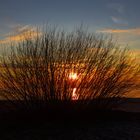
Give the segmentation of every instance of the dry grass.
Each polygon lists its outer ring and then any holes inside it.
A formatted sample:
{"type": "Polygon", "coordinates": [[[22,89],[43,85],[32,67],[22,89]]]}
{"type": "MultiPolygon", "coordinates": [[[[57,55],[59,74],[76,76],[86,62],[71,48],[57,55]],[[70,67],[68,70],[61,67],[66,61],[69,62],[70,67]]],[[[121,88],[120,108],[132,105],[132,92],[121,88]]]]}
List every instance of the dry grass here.
{"type": "Polygon", "coordinates": [[[7,57],[3,57],[1,60],[2,71],[0,71],[0,90],[1,96],[8,100],[12,103],[17,107],[15,100],[21,103],[21,106],[27,109],[37,108],[39,107],[46,106],[50,103],[55,103],[66,102],[70,104],[74,102],[74,104],[80,102],[80,107],[86,107],[90,105],[95,108],[111,108],[118,103],[125,94],[129,91],[134,89],[136,85],[134,81],[136,80],[139,73],[139,67],[133,58],[129,55],[129,51],[118,46],[114,43],[112,38],[108,38],[102,37],[97,36],[84,31],[81,28],[69,33],[52,28],[48,28],[46,31],[36,37],[24,40],[20,42],[15,46],[11,46],[12,49],[10,55],[7,57]],[[77,73],[78,77],[75,81],[70,81],[69,76],[71,72],[77,73]],[[76,89],[77,100],[72,102],[72,96],[73,88],[77,88],[76,89]]]}

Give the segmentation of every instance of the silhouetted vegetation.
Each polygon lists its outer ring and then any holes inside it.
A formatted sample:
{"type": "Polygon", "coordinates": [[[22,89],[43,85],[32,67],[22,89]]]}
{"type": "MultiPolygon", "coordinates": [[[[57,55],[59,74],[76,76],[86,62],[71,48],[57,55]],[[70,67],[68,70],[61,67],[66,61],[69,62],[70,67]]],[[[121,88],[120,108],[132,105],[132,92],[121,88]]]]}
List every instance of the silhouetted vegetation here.
{"type": "Polygon", "coordinates": [[[49,109],[49,105],[52,108],[59,108],[67,110],[67,105],[72,109],[76,108],[95,109],[113,108],[115,106],[120,102],[123,97],[127,96],[127,92],[134,89],[136,85],[135,79],[136,81],[139,71],[139,66],[131,56],[128,50],[118,46],[113,40],[112,38],[107,38],[103,36],[98,36],[83,30],[81,28],[74,31],[70,33],[53,28],[49,28],[44,32],[38,32],[38,36],[34,37],[26,38],[17,43],[15,46],[13,44],[11,47],[10,55],[1,59],[0,84],[0,94],[2,98],[4,98],[13,104],[16,108],[21,107],[28,109],[37,109],[45,107],[49,109]],[[69,77],[70,74],[76,74],[76,78],[69,77]],[[73,98],[73,91],[75,94],[73,98]]]}

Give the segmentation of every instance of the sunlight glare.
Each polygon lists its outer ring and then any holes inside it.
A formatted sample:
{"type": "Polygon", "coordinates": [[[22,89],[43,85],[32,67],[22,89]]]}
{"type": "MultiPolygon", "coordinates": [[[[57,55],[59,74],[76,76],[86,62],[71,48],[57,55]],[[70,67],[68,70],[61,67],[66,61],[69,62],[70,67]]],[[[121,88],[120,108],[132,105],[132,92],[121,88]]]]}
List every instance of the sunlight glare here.
{"type": "Polygon", "coordinates": [[[76,93],[76,88],[73,88],[72,96],[72,100],[78,100],[78,95],[76,93]]]}
{"type": "Polygon", "coordinates": [[[69,79],[76,80],[78,78],[77,73],[75,73],[71,72],[69,75],[69,79]]]}

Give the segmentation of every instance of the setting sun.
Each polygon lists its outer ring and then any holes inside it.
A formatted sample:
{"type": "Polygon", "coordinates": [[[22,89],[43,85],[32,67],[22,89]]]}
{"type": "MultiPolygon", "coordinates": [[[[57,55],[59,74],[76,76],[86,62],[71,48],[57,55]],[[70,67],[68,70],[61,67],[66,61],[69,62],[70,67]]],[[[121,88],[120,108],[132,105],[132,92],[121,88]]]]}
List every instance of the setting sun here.
{"type": "Polygon", "coordinates": [[[69,79],[74,80],[76,80],[78,77],[77,73],[75,73],[71,72],[69,75],[69,79]]]}

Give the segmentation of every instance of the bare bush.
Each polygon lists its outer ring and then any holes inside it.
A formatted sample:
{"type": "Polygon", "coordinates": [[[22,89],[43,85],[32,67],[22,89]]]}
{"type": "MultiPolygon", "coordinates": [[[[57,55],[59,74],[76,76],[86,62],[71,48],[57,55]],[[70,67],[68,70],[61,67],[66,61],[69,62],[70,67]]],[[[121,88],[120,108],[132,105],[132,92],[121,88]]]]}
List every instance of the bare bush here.
{"type": "Polygon", "coordinates": [[[132,90],[135,86],[135,81],[137,78],[139,71],[139,66],[135,61],[130,55],[128,50],[120,47],[114,43],[112,39],[97,36],[84,31],[81,28],[75,31],[68,33],[52,28],[54,29],[49,29],[35,37],[31,37],[21,41],[15,46],[10,47],[12,48],[10,55],[1,59],[0,84],[0,90],[1,96],[8,100],[14,104],[18,102],[22,104],[25,107],[30,108],[42,106],[46,106],[48,103],[55,102],[80,102],[80,105],[90,105],[94,108],[101,107],[112,107],[112,102],[115,106],[116,101],[120,101],[120,99],[126,96],[128,91],[132,90]],[[73,77],[75,73],[75,80],[73,77]]]}

